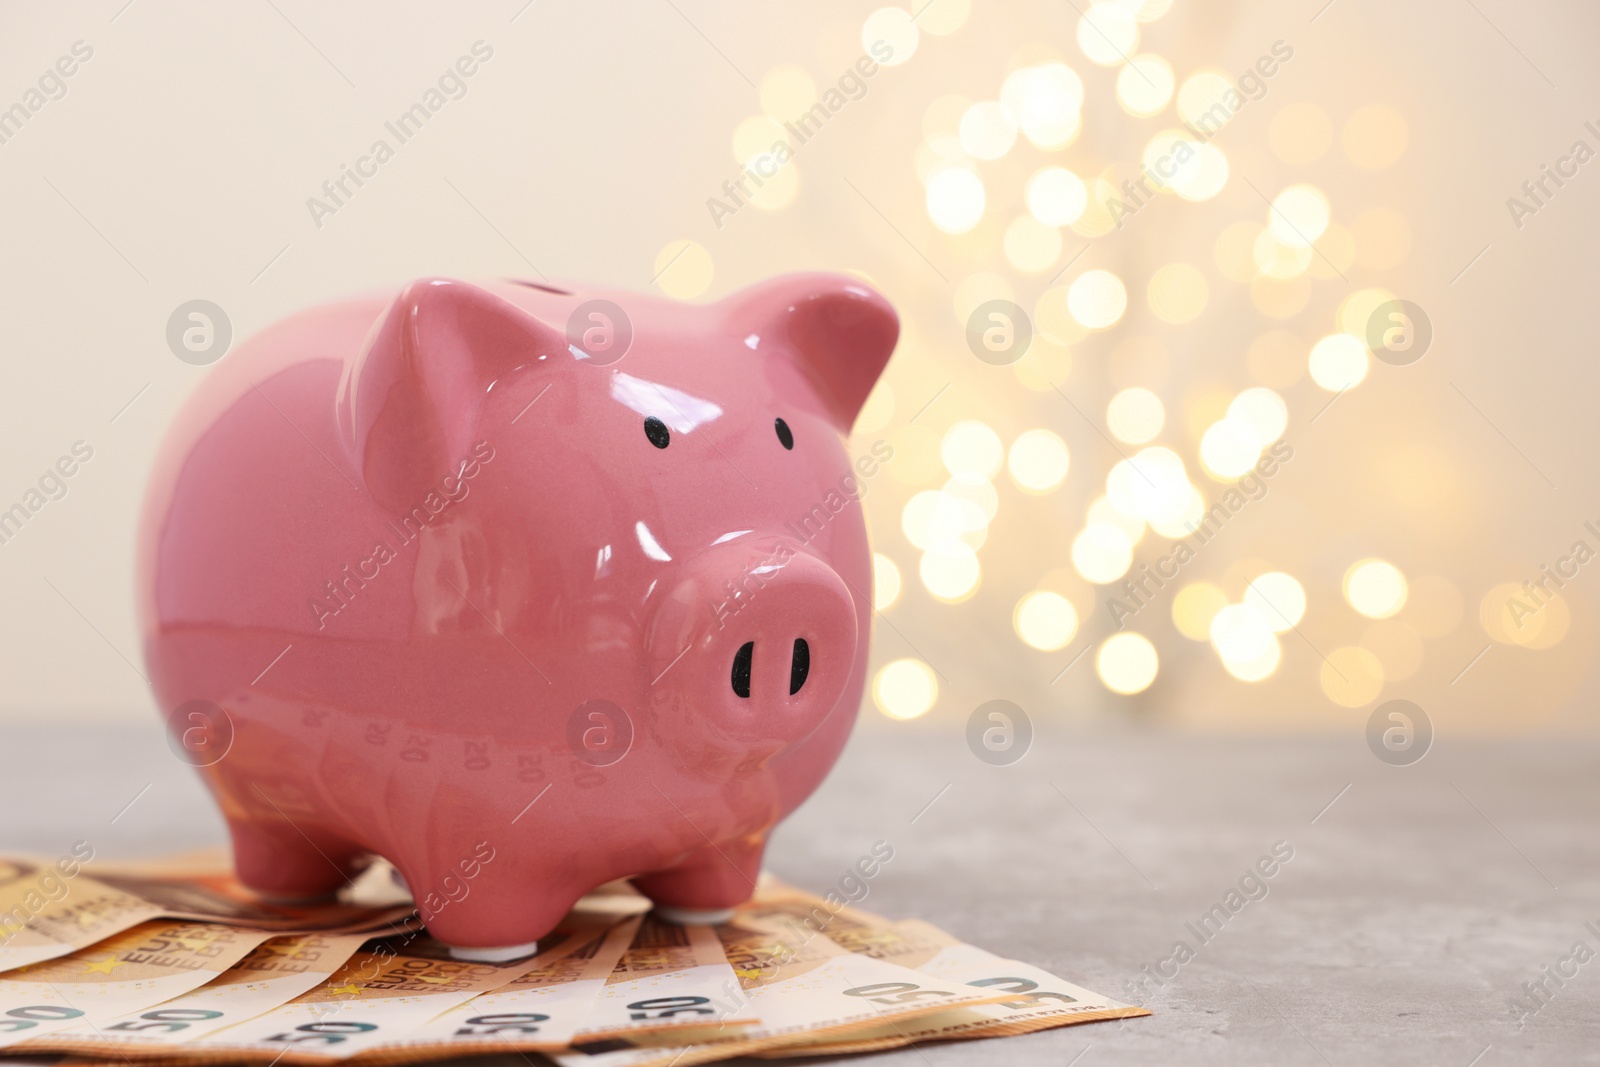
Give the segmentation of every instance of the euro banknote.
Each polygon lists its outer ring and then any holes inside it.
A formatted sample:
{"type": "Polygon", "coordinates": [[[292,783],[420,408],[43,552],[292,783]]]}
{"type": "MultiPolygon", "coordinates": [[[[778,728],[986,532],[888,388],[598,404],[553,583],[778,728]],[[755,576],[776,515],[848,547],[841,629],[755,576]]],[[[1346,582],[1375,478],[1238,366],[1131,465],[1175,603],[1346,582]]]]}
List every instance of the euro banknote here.
{"type": "Polygon", "coordinates": [[[778,1058],[864,1053],[927,1041],[1002,1037],[1057,1026],[1147,1014],[1024,962],[989,953],[919,919],[892,920],[763,876],[752,899],[715,927],[666,923],[627,883],[611,883],[586,896],[528,957],[495,963],[461,961],[424,932],[408,897],[379,863],[340,901],[287,910],[260,903],[211,861],[74,874],[70,891],[27,902],[18,887],[50,888],[42,876],[62,869],[40,861],[0,860],[0,903],[21,899],[28,920],[9,928],[38,953],[48,945],[54,957],[14,963],[0,977],[0,1056],[66,1054],[60,1064],[189,1065],[236,1063],[386,1067],[489,1053],[544,1054],[562,1067],[686,1067],[744,1055],[778,1058]],[[89,916],[76,933],[69,914],[89,916]]]}

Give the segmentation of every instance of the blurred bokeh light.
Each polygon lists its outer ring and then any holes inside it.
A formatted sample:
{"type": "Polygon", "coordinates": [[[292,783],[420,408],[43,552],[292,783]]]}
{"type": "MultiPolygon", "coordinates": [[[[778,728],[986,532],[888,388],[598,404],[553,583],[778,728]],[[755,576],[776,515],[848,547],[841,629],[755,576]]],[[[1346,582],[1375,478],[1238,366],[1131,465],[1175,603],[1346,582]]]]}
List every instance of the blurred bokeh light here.
{"type": "MultiPolygon", "coordinates": [[[[1342,84],[1308,92],[1298,51],[1262,40],[1255,65],[1223,55],[1204,15],[1174,11],[1170,0],[1097,0],[1070,13],[1067,32],[1029,40],[997,30],[999,14],[961,0],[875,9],[855,24],[862,49],[886,48],[895,81],[874,81],[868,118],[837,142],[868,152],[881,173],[851,179],[875,241],[873,280],[898,294],[905,330],[900,352],[858,422],[851,448],[862,455],[880,438],[895,450],[866,500],[875,539],[875,607],[884,614],[872,700],[887,718],[951,715],[996,689],[1134,714],[1170,714],[1199,697],[1209,724],[1234,718],[1303,725],[1281,709],[1308,698],[1331,710],[1363,709],[1416,680],[1445,686],[1492,647],[1547,653],[1582,621],[1565,597],[1541,594],[1530,607],[1525,574],[1448,574],[1453,564],[1412,559],[1396,546],[1446,541],[1446,524],[1463,521],[1479,470],[1429,445],[1396,416],[1374,427],[1345,412],[1352,389],[1394,406],[1369,324],[1416,284],[1404,271],[1416,256],[1418,197],[1394,177],[1413,157],[1405,105],[1342,84]],[[978,653],[988,685],[941,665],[978,653]]],[[[830,67],[785,62],[759,77],[761,112],[732,131],[735,159],[756,159],[830,88],[830,67]]],[[[660,249],[661,287],[674,295],[697,296],[714,281],[709,253],[681,239],[660,249]]],[[[769,211],[815,211],[808,160],[750,202],[769,211]]]]}

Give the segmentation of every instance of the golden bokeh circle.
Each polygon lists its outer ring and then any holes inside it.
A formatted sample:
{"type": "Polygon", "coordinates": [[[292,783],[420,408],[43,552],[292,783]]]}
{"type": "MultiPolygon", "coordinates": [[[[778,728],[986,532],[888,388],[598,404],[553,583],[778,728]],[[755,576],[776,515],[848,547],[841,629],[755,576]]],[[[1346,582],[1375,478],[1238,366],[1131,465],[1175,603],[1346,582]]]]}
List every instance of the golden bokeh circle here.
{"type": "Polygon", "coordinates": [[[1381,661],[1371,652],[1361,647],[1341,647],[1330,652],[1320,668],[1320,681],[1323,692],[1331,701],[1344,707],[1355,708],[1370,704],[1381,693],[1384,682],[1384,671],[1381,661]]]}
{"type": "Polygon", "coordinates": [[[1309,164],[1321,158],[1332,144],[1334,131],[1332,120],[1321,107],[1309,101],[1297,101],[1285,105],[1276,112],[1268,126],[1267,141],[1275,155],[1284,162],[1297,165],[1309,164]]]}
{"type": "Polygon", "coordinates": [[[1348,158],[1359,167],[1374,170],[1386,168],[1398,160],[1404,152],[1408,142],[1408,128],[1405,118],[1394,108],[1384,103],[1373,103],[1357,109],[1346,121],[1342,131],[1341,144],[1348,158]]]}

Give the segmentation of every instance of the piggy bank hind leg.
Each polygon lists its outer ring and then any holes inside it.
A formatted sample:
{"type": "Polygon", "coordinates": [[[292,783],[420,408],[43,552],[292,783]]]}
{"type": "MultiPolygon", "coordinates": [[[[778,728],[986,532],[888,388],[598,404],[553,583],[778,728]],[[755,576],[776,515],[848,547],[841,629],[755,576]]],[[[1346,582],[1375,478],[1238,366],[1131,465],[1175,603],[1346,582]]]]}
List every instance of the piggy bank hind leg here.
{"type": "Polygon", "coordinates": [[[692,852],[674,867],[632,878],[633,885],[655,904],[656,914],[667,921],[683,924],[713,924],[727,921],[732,917],[734,907],[748,900],[755,891],[765,847],[764,837],[753,836],[705,846],[692,852]]]}
{"type": "Polygon", "coordinates": [[[280,904],[296,904],[327,900],[351,880],[354,859],[364,850],[348,842],[330,838],[315,840],[289,824],[229,819],[228,825],[233,847],[235,870],[241,883],[269,902],[280,904]]]}
{"type": "Polygon", "coordinates": [[[447,947],[453,958],[474,962],[503,962],[529,956],[537,952],[539,940],[553,930],[576,902],[577,891],[561,886],[539,884],[538,880],[508,877],[508,869],[484,870],[478,877],[468,880],[452,867],[439,874],[426,868],[402,867],[402,872],[430,936],[447,947]]]}

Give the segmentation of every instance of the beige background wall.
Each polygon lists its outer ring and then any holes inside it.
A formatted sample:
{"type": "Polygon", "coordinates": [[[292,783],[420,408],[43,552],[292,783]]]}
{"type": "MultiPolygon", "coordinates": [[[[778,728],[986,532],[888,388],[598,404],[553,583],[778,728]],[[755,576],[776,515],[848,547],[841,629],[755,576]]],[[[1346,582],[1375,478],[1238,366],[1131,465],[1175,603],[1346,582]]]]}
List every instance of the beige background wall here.
{"type": "MultiPolygon", "coordinates": [[[[1295,54],[1214,140],[1230,161],[1227,186],[1202,203],[1166,196],[1100,237],[1063,227],[1061,254],[1037,273],[1018,268],[1003,250],[1029,175],[1046,164],[1123,176],[1174,112],[1138,119],[1117,105],[1116,72],[1084,57],[1072,5],[1037,3],[932,1],[928,23],[908,61],[883,69],[791,163],[792,199],[778,210],[746,208],[716,228],[704,203],[738,169],[731,138],[763,106],[760,89],[774,68],[795,65],[825,86],[857,58],[872,5],[703,2],[423,4],[190,3],[85,4],[0,7],[0,108],[18,101],[79,40],[94,54],[0,151],[0,508],[14,503],[79,439],[94,456],[0,553],[0,719],[152,716],[138,661],[130,569],[137,502],[163,425],[205,371],[177,360],[163,337],[169,313],[194,297],[222,305],[239,339],[303,305],[424,275],[545,274],[712,299],[771,273],[814,266],[864,272],[903,310],[907,336],[854,448],[885,437],[898,454],[865,502],[878,549],[898,566],[905,587],[878,629],[876,662],[923,658],[942,680],[924,722],[959,730],[976,703],[1001,696],[1057,723],[1132,721],[1210,729],[1360,730],[1375,703],[1402,696],[1424,705],[1440,730],[1593,729],[1596,568],[1585,568],[1564,593],[1565,635],[1545,650],[1490,642],[1478,608],[1493,586],[1534,576],[1600,518],[1593,318],[1600,161],[1590,162],[1518,230],[1504,201],[1581,138],[1600,151],[1600,77],[1591,55],[1600,17],[1589,4],[1468,3],[1185,3],[1143,27],[1139,51],[1164,55],[1181,81],[1205,66],[1238,73],[1281,39],[1295,54]],[[1211,500],[1226,491],[1196,460],[1200,435],[1240,389],[1271,384],[1286,402],[1295,461],[1182,575],[1238,598],[1255,574],[1285,569],[1305,588],[1309,608],[1269,679],[1246,684],[1172,625],[1172,590],[1133,621],[1161,655],[1157,680],[1138,697],[1113,695],[1095,674],[1107,594],[1073,571],[1072,545],[1118,454],[1107,431],[1107,402],[1128,385],[1149,386],[1167,406],[1163,436],[1211,500]],[[1071,471],[1059,489],[1033,497],[998,473],[976,591],[952,605],[925,590],[900,518],[915,493],[941,488],[940,436],[962,420],[982,420],[1009,446],[1026,429],[1049,428],[1071,448],[1071,471]],[[965,235],[942,234],[929,220],[921,177],[952,95],[992,101],[1010,70],[1058,59],[1084,80],[1083,131],[1059,151],[1020,141],[1003,158],[973,164],[989,191],[985,219],[965,235]],[[1230,225],[1267,222],[1267,200],[1294,182],[1318,186],[1356,243],[1281,291],[1226,277],[1216,242],[1230,225]],[[1089,269],[1116,272],[1130,295],[1124,319],[1107,330],[1068,329],[1014,368],[987,366],[966,349],[962,309],[1001,285],[1037,315],[1089,269]],[[1434,348],[1412,367],[1373,364],[1365,382],[1337,399],[1305,377],[1306,354],[1352,294],[1377,287],[1421,304],[1434,323],[1434,348]],[[494,56],[338,213],[315,225],[305,203],[481,39],[494,56]],[[1462,620],[1436,633],[1418,601],[1395,616],[1414,636],[1377,635],[1340,593],[1345,568],[1368,556],[1390,560],[1411,580],[1440,576],[1462,596],[1462,620]],[[1323,682],[1324,658],[1364,643],[1421,664],[1354,708],[1335,703],[1323,682]],[[1063,650],[1030,649],[1012,627],[1017,601],[1043,587],[1069,598],[1082,621],[1063,650]],[[1360,166],[1343,144],[1351,116],[1378,103],[1404,118],[1403,152],[1378,170],[1360,166]],[[1162,322],[1147,297],[1151,277],[1170,262],[1190,263],[1207,279],[1206,307],[1187,323],[1162,322]],[[1315,160],[1288,162],[1279,149],[1288,105],[1328,121],[1332,142],[1315,160]],[[1298,348],[1284,362],[1248,355],[1260,336],[1281,329],[1298,348]],[[1398,213],[1410,235],[1370,222],[1398,213]]],[[[1164,555],[1166,541],[1147,532],[1135,561],[1164,555]]],[[[898,729],[869,699],[868,728],[898,729]]]]}

